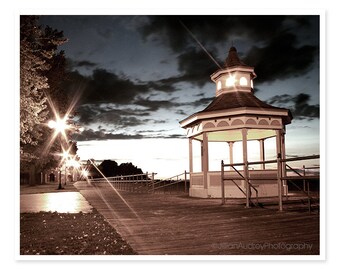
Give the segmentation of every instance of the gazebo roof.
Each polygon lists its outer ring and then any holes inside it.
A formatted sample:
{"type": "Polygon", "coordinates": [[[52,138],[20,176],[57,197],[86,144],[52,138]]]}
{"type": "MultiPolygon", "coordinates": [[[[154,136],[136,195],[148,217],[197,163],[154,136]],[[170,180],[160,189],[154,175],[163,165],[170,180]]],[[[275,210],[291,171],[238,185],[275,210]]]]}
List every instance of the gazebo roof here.
{"type": "Polygon", "coordinates": [[[290,110],[273,106],[266,103],[257,98],[253,93],[249,92],[236,91],[223,94],[216,97],[213,100],[205,109],[194,114],[181,121],[182,124],[191,118],[193,119],[200,115],[205,116],[204,118],[209,118],[209,114],[214,114],[219,112],[223,113],[224,116],[228,116],[228,110],[234,114],[235,109],[242,109],[247,112],[249,109],[254,112],[258,111],[260,115],[265,114],[270,115],[274,112],[280,112],[281,115],[283,115],[283,123],[287,124],[291,123],[292,115],[290,110]]]}
{"type": "Polygon", "coordinates": [[[252,93],[251,92],[235,91],[236,92],[225,93],[214,98],[214,100],[201,112],[207,112],[214,111],[231,109],[245,107],[264,109],[279,109],[260,100],[252,93]]]}
{"type": "Polygon", "coordinates": [[[237,66],[248,66],[239,59],[236,48],[235,47],[231,47],[229,50],[229,52],[224,64],[224,65],[225,68],[229,68],[237,66]]]}

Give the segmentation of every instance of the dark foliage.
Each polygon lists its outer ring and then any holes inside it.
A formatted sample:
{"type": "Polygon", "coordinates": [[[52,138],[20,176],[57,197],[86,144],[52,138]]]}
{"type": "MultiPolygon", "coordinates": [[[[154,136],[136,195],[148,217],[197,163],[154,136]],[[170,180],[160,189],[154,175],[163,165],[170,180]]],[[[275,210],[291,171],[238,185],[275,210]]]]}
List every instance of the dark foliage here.
{"type": "Polygon", "coordinates": [[[116,161],[108,160],[104,160],[101,164],[96,167],[93,160],[91,160],[93,161],[88,163],[88,169],[90,177],[95,178],[103,178],[103,174],[106,177],[121,176],[130,175],[143,174],[143,171],[139,168],[131,163],[132,162],[118,164],[116,161]]]}

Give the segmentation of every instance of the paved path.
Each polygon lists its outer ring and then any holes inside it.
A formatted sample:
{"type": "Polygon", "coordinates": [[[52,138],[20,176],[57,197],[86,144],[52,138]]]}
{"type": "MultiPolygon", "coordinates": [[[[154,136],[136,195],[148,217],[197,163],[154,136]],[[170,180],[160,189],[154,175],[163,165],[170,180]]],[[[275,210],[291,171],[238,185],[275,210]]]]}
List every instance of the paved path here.
{"type": "Polygon", "coordinates": [[[319,214],[314,212],[310,214],[306,211],[293,211],[277,212],[277,205],[269,205],[264,208],[255,208],[247,209],[238,201],[224,206],[220,206],[220,200],[191,198],[186,195],[144,194],[122,192],[118,194],[107,184],[101,184],[93,187],[85,182],[77,182],[75,186],[91,205],[97,209],[135,250],[142,255],[163,255],[167,254],[180,255],[192,255],[245,254],[249,255],[264,254],[319,254],[319,214]]]}
{"type": "Polygon", "coordinates": [[[78,192],[55,192],[51,193],[31,194],[24,194],[20,195],[20,213],[34,212],[38,212],[42,211],[49,212],[70,213],[78,213],[80,212],[87,213],[92,211],[92,207],[82,195],[78,192]]]}

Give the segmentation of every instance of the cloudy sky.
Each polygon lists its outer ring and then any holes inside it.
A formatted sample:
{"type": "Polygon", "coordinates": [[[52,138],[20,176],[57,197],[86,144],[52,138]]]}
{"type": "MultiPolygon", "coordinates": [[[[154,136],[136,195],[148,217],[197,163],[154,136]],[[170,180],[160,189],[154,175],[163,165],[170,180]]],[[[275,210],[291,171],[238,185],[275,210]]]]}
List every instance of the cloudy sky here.
{"type": "Polygon", "coordinates": [[[178,122],[188,116],[205,108],[212,100],[215,94],[215,87],[209,76],[218,69],[216,62],[222,65],[231,45],[235,46],[241,59],[250,66],[254,66],[257,77],[254,83],[256,96],[273,105],[290,109],[294,118],[293,123],[287,127],[287,153],[291,155],[319,154],[319,108],[320,104],[319,49],[319,16],[222,15],[159,16],[125,15],[105,16],[97,15],[87,16],[55,15],[51,16],[43,15],[40,20],[41,24],[63,31],[68,41],[60,49],[64,50],[72,73],[72,82],[67,85],[71,95],[81,94],[77,109],[77,122],[86,129],[77,138],[81,159],[93,158],[98,159],[110,158],[120,161],[133,161],[144,170],[156,170],[159,168],[147,165],[135,157],[137,153],[153,152],[150,159],[175,163],[185,162],[181,168],[187,169],[187,143],[184,130],[180,128],[178,122]],[[159,147],[164,149],[164,157],[159,151],[159,147]]]}

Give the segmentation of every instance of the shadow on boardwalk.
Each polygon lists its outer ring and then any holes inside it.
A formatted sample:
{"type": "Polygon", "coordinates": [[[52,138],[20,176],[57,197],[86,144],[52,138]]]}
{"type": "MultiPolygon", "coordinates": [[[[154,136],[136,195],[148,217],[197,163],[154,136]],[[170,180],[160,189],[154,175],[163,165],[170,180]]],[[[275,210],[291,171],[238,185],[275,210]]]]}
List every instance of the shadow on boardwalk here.
{"type": "Polygon", "coordinates": [[[319,212],[291,211],[277,212],[277,205],[260,208],[253,208],[247,209],[243,207],[243,201],[235,201],[224,206],[220,206],[220,200],[191,198],[186,195],[146,194],[141,194],[122,192],[118,194],[107,184],[92,186],[84,182],[79,182],[74,185],[95,209],[96,208],[133,248],[139,255],[236,255],[240,254],[249,255],[319,255],[319,212]]]}

